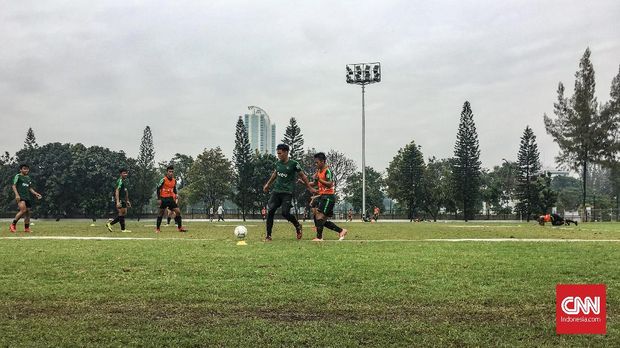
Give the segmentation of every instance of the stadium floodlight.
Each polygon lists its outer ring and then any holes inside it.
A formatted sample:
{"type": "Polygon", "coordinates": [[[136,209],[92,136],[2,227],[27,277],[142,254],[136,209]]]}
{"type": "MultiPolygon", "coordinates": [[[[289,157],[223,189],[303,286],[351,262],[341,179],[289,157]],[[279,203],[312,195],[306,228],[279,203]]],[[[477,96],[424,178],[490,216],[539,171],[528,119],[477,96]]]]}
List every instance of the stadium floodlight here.
{"type": "Polygon", "coordinates": [[[362,216],[364,220],[366,216],[366,182],[365,149],[365,86],[368,84],[376,83],[381,81],[381,69],[379,61],[374,63],[364,63],[350,64],[346,65],[346,72],[347,70],[346,81],[349,84],[356,84],[362,86],[362,216]]]}

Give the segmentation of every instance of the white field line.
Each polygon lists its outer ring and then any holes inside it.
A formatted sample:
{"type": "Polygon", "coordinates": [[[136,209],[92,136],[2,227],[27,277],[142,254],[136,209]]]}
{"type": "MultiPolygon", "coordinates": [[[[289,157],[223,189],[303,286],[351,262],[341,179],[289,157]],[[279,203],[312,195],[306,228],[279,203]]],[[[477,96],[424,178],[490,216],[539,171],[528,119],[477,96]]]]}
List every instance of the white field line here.
{"type": "MultiPolygon", "coordinates": [[[[543,238],[539,239],[531,238],[463,238],[459,239],[427,239],[415,240],[401,239],[367,240],[347,239],[341,242],[362,242],[368,243],[379,242],[620,242],[620,239],[616,240],[568,239],[553,239],[543,238]]],[[[117,237],[95,236],[14,236],[10,237],[0,237],[0,240],[4,239],[25,240],[114,240],[171,240],[194,241],[228,241],[223,239],[187,238],[151,237],[117,237]]],[[[340,242],[337,240],[324,240],[327,242],[340,242]]]]}
{"type": "Polygon", "coordinates": [[[206,239],[180,238],[160,237],[162,238],[154,237],[117,237],[95,236],[28,236],[20,237],[17,236],[13,237],[1,237],[0,239],[36,240],[182,240],[205,241],[214,241],[218,239],[206,239]]]}

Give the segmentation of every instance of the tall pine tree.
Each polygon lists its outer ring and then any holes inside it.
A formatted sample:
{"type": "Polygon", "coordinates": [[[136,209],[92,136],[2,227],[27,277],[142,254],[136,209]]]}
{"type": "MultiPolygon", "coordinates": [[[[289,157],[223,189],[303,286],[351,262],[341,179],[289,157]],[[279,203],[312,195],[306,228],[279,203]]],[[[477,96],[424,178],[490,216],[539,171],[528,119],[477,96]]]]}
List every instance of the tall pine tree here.
{"type": "Polygon", "coordinates": [[[303,135],[300,128],[297,123],[296,118],[292,117],[285,131],[284,138],[282,139],[282,143],[287,144],[290,148],[289,155],[292,159],[299,160],[303,158],[304,152],[303,148],[304,142],[303,135]]]}
{"type": "Polygon", "coordinates": [[[139,219],[144,208],[149,202],[155,192],[157,177],[156,179],[157,172],[155,166],[155,153],[152,133],[149,125],[144,130],[141,142],[139,155],[137,159],[134,178],[133,192],[129,192],[133,197],[132,201],[139,219]]]}
{"type": "Polygon", "coordinates": [[[29,128],[24,142],[24,149],[30,150],[39,148],[38,143],[37,145],[36,138],[34,132],[32,128],[29,128]]]}
{"type": "Polygon", "coordinates": [[[536,141],[536,137],[530,127],[527,125],[522,136],[517,161],[518,165],[517,182],[516,195],[518,202],[515,209],[523,216],[526,216],[528,223],[532,215],[534,207],[538,206],[539,194],[536,189],[536,182],[538,174],[541,168],[538,149],[536,141]]]}
{"type": "Polygon", "coordinates": [[[233,151],[233,160],[236,171],[236,192],[234,196],[235,203],[241,208],[243,221],[246,221],[246,214],[251,206],[252,200],[251,196],[253,191],[252,186],[252,177],[254,173],[253,162],[248,134],[244,122],[240,116],[236,125],[236,132],[235,147],[233,151]]]}
{"type": "MultiPolygon", "coordinates": [[[[597,100],[595,96],[595,74],[590,58],[591,53],[588,47],[580,60],[579,69],[575,74],[574,95],[569,99],[564,96],[564,85],[560,82],[557,90],[558,100],[554,105],[554,113],[557,119],[552,119],[545,114],[544,120],[547,133],[551,134],[560,149],[560,153],[556,158],[557,162],[573,170],[581,171],[582,183],[582,205],[585,213],[587,189],[587,174],[589,164],[603,161],[614,156],[613,152],[617,150],[616,132],[618,128],[618,122],[610,112],[599,112],[597,100]]],[[[589,217],[585,216],[586,222],[589,217]]]]}
{"type": "Polygon", "coordinates": [[[462,208],[465,221],[474,218],[480,201],[480,181],[481,169],[480,154],[478,138],[470,103],[466,101],[462,109],[456,143],[454,148],[453,175],[453,184],[455,188],[455,196],[456,200],[462,208]]]}
{"type": "MultiPolygon", "coordinates": [[[[296,119],[293,117],[289,120],[289,124],[286,129],[282,143],[289,145],[289,154],[290,158],[301,162],[304,157],[304,151],[303,147],[304,143],[303,135],[300,128],[297,123],[296,119]]],[[[304,205],[299,203],[303,196],[304,196],[305,190],[300,184],[295,184],[293,194],[294,200],[293,205],[297,216],[298,213],[298,207],[304,205]]]]}

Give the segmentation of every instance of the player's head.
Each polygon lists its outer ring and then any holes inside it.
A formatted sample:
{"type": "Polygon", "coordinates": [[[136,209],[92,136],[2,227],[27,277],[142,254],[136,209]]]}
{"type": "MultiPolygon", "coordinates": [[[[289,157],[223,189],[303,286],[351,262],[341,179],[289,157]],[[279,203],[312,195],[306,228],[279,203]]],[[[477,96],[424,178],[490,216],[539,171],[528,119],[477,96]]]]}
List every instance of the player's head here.
{"type": "Polygon", "coordinates": [[[127,178],[128,174],[128,170],[125,168],[121,168],[119,171],[120,176],[124,179],[127,178]]]}
{"type": "Polygon", "coordinates": [[[174,176],[174,167],[171,165],[166,168],[166,176],[168,179],[172,179],[174,176]]]}
{"type": "Polygon", "coordinates": [[[284,144],[279,144],[278,146],[277,144],[276,150],[277,156],[279,160],[284,161],[287,159],[288,159],[290,149],[288,145],[284,144]]]}
{"type": "Polygon", "coordinates": [[[21,164],[20,167],[20,171],[23,175],[27,175],[28,174],[30,169],[29,165],[25,164],[21,164]]]}
{"type": "Polygon", "coordinates": [[[325,153],[321,152],[314,154],[314,160],[315,164],[318,169],[322,169],[325,167],[326,161],[326,157],[325,153]]]}

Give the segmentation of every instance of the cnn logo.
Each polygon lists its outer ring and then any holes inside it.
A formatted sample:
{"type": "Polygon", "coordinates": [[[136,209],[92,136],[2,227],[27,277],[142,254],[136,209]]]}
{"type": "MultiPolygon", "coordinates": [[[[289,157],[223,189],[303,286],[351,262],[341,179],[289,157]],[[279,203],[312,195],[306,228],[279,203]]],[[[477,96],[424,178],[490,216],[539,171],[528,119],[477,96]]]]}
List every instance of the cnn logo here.
{"type": "Polygon", "coordinates": [[[606,334],[606,286],[602,284],[587,285],[581,284],[558,284],[556,287],[556,332],[559,334],[606,334]]]}
{"type": "Polygon", "coordinates": [[[590,314],[591,310],[595,314],[600,314],[600,297],[593,297],[595,298],[587,297],[583,298],[569,296],[564,299],[561,303],[561,307],[563,312],[570,315],[576,315],[582,313],[586,315],[590,314]]]}

